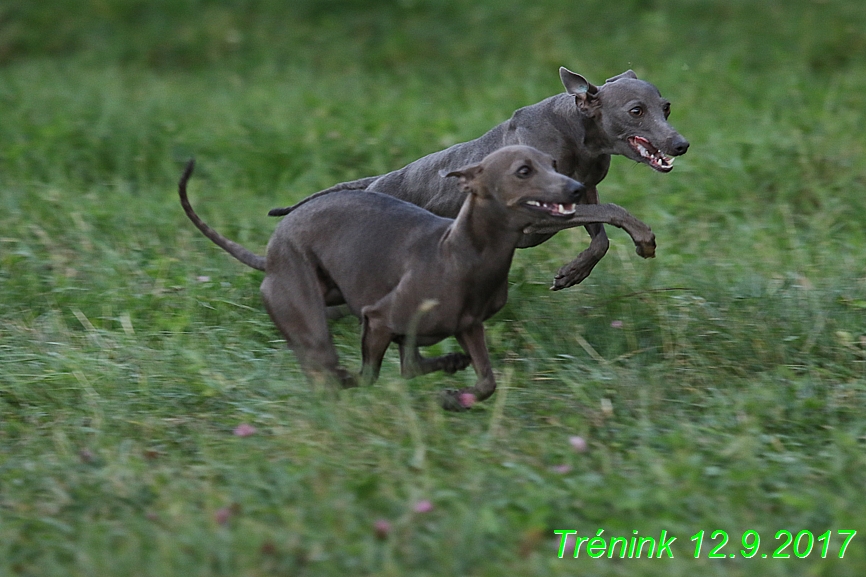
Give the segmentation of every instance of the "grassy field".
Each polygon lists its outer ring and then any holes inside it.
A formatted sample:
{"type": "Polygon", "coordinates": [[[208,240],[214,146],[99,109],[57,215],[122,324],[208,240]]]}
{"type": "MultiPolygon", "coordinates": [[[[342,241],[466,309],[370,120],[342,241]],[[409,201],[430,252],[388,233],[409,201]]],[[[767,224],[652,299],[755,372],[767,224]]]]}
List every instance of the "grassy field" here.
{"type": "MultiPolygon", "coordinates": [[[[0,3],[0,575],[5,576],[560,576],[862,576],[866,571],[866,141],[863,136],[866,65],[866,12],[858,0],[662,0],[637,2],[476,0],[326,1],[228,0],[44,0],[0,3]],[[193,229],[176,200],[176,180],[190,155],[199,161],[189,194],[200,215],[218,230],[261,253],[276,222],[265,213],[342,180],[384,172],[456,142],[476,137],[521,107],[560,91],[560,64],[600,82],[631,67],[673,102],[672,122],[693,145],[668,176],[617,157],[599,191],[654,227],[658,258],[642,262],[624,232],[610,228],[611,251],[583,284],[558,293],[547,291],[555,271],[589,243],[584,230],[568,231],[515,257],[508,306],[488,323],[488,342],[501,386],[493,398],[462,414],[445,413],[436,404],[439,390],[473,382],[470,373],[401,380],[392,350],[376,386],[334,394],[309,387],[267,316],[257,294],[261,276],[233,260],[193,229]],[[677,537],[662,559],[594,558],[558,558],[561,529],[592,537],[677,537]],[[699,559],[694,557],[698,532],[705,532],[699,559]],[[846,531],[858,530],[840,558],[846,531]]],[[[357,323],[345,318],[332,326],[341,356],[349,367],[360,366],[357,323]]]]}

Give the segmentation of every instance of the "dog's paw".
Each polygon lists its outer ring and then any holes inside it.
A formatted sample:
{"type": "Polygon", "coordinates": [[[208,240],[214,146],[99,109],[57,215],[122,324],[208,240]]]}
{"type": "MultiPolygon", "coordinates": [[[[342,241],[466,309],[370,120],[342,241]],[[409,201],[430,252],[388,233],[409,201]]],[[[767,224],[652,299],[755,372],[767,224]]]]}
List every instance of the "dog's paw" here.
{"type": "Polygon", "coordinates": [[[636,253],[643,258],[655,258],[656,244],[654,236],[648,240],[650,241],[640,242],[636,242],[636,253]]]}
{"type": "Polygon", "coordinates": [[[592,270],[592,266],[585,266],[584,263],[576,261],[564,266],[560,269],[555,277],[550,290],[557,291],[570,287],[579,283],[586,279],[592,270]]]}
{"type": "Polygon", "coordinates": [[[338,367],[335,372],[335,377],[340,387],[344,389],[358,387],[359,385],[359,381],[358,376],[351,373],[341,367],[338,367]]]}
{"type": "Polygon", "coordinates": [[[447,389],[442,392],[440,399],[441,405],[443,409],[456,412],[460,412],[468,410],[475,402],[475,395],[467,390],[461,390],[447,389]]]}
{"type": "Polygon", "coordinates": [[[471,357],[463,353],[449,353],[436,359],[440,364],[440,370],[448,374],[452,374],[465,369],[471,365],[471,357]]]}

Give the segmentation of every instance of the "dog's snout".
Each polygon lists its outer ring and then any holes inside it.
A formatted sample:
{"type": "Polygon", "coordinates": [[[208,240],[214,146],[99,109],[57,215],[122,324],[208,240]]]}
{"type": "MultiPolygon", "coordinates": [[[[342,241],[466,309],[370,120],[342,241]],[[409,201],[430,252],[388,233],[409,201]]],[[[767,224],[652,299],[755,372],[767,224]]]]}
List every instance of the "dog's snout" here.
{"type": "Polygon", "coordinates": [[[679,135],[677,135],[673,140],[671,144],[671,152],[677,156],[685,154],[689,148],[690,144],[686,139],[679,135]]]}
{"type": "Polygon", "coordinates": [[[574,201],[579,201],[583,197],[586,192],[586,187],[582,183],[577,181],[571,180],[567,187],[567,193],[570,198],[574,201]]]}

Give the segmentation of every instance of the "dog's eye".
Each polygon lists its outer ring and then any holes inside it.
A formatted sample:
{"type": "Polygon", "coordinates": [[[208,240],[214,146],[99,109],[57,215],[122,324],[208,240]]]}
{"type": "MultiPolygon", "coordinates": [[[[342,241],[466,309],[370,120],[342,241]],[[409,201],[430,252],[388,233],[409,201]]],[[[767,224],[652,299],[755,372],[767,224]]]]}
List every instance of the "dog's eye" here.
{"type": "Polygon", "coordinates": [[[638,117],[642,116],[644,111],[642,107],[640,106],[635,106],[629,111],[632,116],[638,117]]]}
{"type": "Polygon", "coordinates": [[[668,118],[671,112],[671,107],[669,103],[666,103],[663,109],[664,115],[666,119],[668,118]]]}
{"type": "Polygon", "coordinates": [[[526,178],[531,175],[533,171],[532,167],[527,165],[523,165],[516,171],[516,175],[520,178],[526,178]]]}

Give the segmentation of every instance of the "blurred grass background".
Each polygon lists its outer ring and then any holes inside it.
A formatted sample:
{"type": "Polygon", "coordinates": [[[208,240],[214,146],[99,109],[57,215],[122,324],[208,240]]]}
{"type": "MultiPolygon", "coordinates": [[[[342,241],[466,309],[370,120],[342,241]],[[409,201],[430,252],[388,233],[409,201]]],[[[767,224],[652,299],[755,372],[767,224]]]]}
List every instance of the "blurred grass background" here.
{"type": "MultiPolygon", "coordinates": [[[[747,529],[761,532],[763,553],[776,550],[775,531],[862,529],[866,427],[866,149],[862,131],[866,85],[866,13],[856,0],[729,1],[376,1],[43,0],[0,3],[0,575],[695,575],[863,575],[866,553],[859,534],[840,560],[836,533],[827,558],[742,559],[740,537],[747,529]],[[616,157],[600,192],[651,225],[659,238],[658,259],[640,262],[623,233],[611,229],[612,249],[586,282],[557,294],[546,290],[556,269],[587,245],[583,230],[568,231],[516,257],[508,307],[488,323],[489,343],[502,386],[494,398],[465,415],[444,414],[435,404],[438,390],[473,380],[470,374],[400,380],[393,352],[378,385],[333,396],[309,388],[263,310],[257,293],[261,274],[242,268],[195,231],[177,204],[175,184],[186,159],[199,159],[190,194],[198,211],[216,229],[261,253],[276,221],[264,214],[341,180],[385,172],[445,146],[476,137],[524,106],[560,91],[560,64],[598,83],[631,67],[673,102],[672,122],[693,144],[668,176],[616,157]],[[584,535],[656,535],[663,529],[677,536],[674,560],[557,559],[554,529],[573,529],[584,535]],[[692,534],[727,530],[726,559],[693,559],[692,534]],[[231,433],[239,422],[253,424],[257,433],[241,439],[231,433]],[[578,454],[568,442],[577,435],[589,448],[578,454]]],[[[357,325],[348,318],[333,325],[346,365],[359,365],[357,325]]]]}

